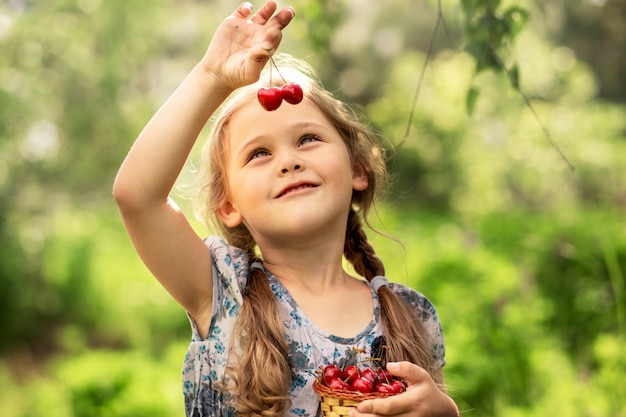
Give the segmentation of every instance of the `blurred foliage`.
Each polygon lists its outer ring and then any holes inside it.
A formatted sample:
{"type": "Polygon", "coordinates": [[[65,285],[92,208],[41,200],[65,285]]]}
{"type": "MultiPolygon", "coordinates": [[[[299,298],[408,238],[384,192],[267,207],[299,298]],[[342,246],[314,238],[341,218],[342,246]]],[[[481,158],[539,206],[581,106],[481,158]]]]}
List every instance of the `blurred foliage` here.
{"type": "Polygon", "coordinates": [[[614,278],[604,269],[601,261],[607,253],[599,241],[613,242],[610,249],[623,272],[626,265],[626,246],[623,221],[616,215],[557,217],[524,212],[492,213],[475,222],[469,222],[442,215],[408,209],[400,212],[392,208],[396,221],[389,221],[387,209],[381,214],[389,229],[404,243],[404,247],[381,245],[385,237],[375,238],[385,259],[397,259],[388,274],[421,290],[436,303],[444,328],[447,344],[446,374],[450,392],[467,415],[492,416],[590,416],[622,416],[625,411],[625,367],[623,313],[618,313],[617,303],[624,305],[624,292],[611,284],[614,278]],[[586,269],[570,284],[574,270],[586,269]],[[604,235],[597,234],[599,228],[610,231],[604,235]],[[599,269],[589,268],[586,264],[595,264],[599,269]],[[577,332],[562,333],[575,327],[577,332]]]}
{"type": "MultiPolygon", "coordinates": [[[[623,219],[626,202],[626,121],[623,48],[624,2],[619,0],[565,1],[462,0],[455,2],[393,0],[388,2],[293,0],[298,17],[289,28],[280,49],[311,61],[334,94],[361,107],[390,143],[390,167],[394,180],[380,212],[380,228],[398,238],[404,245],[372,233],[372,240],[387,266],[389,276],[423,291],[438,307],[447,340],[446,382],[465,415],[509,417],[536,416],[626,416],[626,224],[623,219]],[[413,98],[440,6],[444,17],[416,103],[413,98]],[[576,169],[571,170],[545,135],[544,127],[576,169]],[[416,109],[408,138],[405,134],[413,105],[416,109]],[[521,92],[533,103],[532,112],[521,92]]],[[[190,334],[185,314],[154,281],[134,253],[118,217],[109,192],[115,172],[135,136],[203,52],[216,24],[234,8],[234,2],[82,0],[12,1],[0,2],[0,282],[0,400],[3,416],[162,416],[182,414],[179,371],[190,334]]],[[[183,172],[176,193],[185,208],[189,173],[183,172]]]]}
{"type": "Polygon", "coordinates": [[[626,5],[623,0],[588,0],[590,1],[558,2],[536,2],[545,21],[550,23],[544,29],[546,34],[558,44],[575,50],[578,57],[589,65],[598,76],[598,95],[603,98],[614,101],[624,103],[626,95],[626,62],[623,58],[623,52],[626,48],[626,37],[623,29],[626,16],[626,5]]]}

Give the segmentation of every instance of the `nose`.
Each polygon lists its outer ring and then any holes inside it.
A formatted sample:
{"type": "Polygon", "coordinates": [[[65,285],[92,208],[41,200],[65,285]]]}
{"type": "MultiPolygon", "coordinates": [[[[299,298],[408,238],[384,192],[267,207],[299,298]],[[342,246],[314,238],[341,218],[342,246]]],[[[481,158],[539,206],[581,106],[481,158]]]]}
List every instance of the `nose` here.
{"type": "Polygon", "coordinates": [[[301,165],[299,164],[293,164],[291,168],[283,167],[281,171],[281,173],[285,174],[289,172],[291,170],[296,171],[301,169],[301,165]]]}
{"type": "Polygon", "coordinates": [[[277,157],[278,155],[278,166],[279,172],[283,175],[292,172],[299,171],[303,170],[303,162],[300,158],[295,149],[284,149],[276,152],[277,157]]]}

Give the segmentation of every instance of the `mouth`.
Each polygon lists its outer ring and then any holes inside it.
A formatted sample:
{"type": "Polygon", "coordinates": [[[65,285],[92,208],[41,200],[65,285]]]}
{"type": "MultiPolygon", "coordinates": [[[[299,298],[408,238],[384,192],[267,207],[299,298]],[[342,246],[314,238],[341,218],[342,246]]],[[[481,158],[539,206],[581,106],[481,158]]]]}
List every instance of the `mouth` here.
{"type": "Polygon", "coordinates": [[[301,183],[303,184],[298,184],[290,186],[286,188],[282,191],[280,193],[276,198],[280,198],[292,193],[298,191],[306,189],[315,188],[318,186],[313,184],[307,183],[301,183]]]}

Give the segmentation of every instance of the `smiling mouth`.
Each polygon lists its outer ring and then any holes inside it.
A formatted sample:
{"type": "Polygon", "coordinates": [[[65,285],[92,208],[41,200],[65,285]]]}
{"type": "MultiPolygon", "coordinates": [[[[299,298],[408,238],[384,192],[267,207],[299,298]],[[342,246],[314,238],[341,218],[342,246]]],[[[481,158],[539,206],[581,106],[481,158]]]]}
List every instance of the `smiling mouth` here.
{"type": "Polygon", "coordinates": [[[282,192],[277,198],[280,198],[285,196],[289,194],[300,190],[312,188],[314,188],[317,186],[310,184],[304,184],[302,185],[290,188],[282,192]]]}

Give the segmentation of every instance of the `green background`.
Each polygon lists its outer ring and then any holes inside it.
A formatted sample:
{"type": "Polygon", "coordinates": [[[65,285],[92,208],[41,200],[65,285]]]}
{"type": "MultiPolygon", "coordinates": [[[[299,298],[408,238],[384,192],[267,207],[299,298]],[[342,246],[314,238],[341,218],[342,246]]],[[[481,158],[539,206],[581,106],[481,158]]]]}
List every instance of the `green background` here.
{"type": "MultiPolygon", "coordinates": [[[[387,266],[389,278],[409,284],[427,295],[439,310],[447,341],[446,377],[450,392],[466,416],[530,417],[541,416],[626,416],[626,106],[626,4],[623,0],[445,1],[438,22],[439,2],[431,0],[351,1],[320,2],[293,0],[298,16],[286,31],[280,50],[312,62],[335,95],[361,107],[371,121],[397,149],[388,160],[394,180],[373,222],[394,240],[372,232],[371,238],[387,266]]],[[[3,417],[183,416],[180,371],[190,334],[186,316],[142,266],[124,231],[110,193],[115,172],[140,129],[202,55],[217,24],[238,5],[237,1],[145,0],[5,0],[0,2],[0,411],[3,417]]],[[[190,216],[195,153],[172,194],[190,216]]],[[[200,235],[210,233],[194,222],[200,235]]]]}

